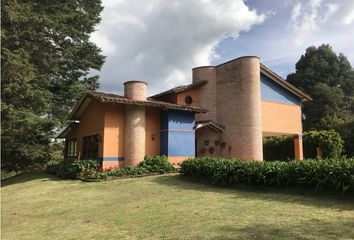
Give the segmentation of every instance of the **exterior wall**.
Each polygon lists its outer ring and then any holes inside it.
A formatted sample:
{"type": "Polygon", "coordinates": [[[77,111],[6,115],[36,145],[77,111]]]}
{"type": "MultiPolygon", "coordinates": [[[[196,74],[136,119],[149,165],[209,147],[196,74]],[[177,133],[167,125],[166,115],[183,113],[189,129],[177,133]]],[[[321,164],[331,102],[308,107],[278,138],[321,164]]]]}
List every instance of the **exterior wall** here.
{"type": "Polygon", "coordinates": [[[103,169],[112,168],[122,167],[124,162],[124,137],[125,131],[124,133],[125,125],[125,109],[124,105],[120,104],[115,105],[111,104],[106,104],[101,106],[105,109],[105,119],[103,144],[104,146],[103,152],[102,165],[103,169]]]}
{"type": "Polygon", "coordinates": [[[190,106],[200,106],[200,103],[198,97],[198,91],[195,89],[191,89],[184,91],[177,94],[177,102],[175,103],[182,105],[187,105],[185,101],[185,99],[188,95],[189,96],[192,98],[192,104],[191,102],[190,106]]]}
{"type": "Polygon", "coordinates": [[[268,136],[302,134],[301,109],[301,99],[282,87],[277,84],[266,76],[261,73],[261,82],[262,116],[262,126],[263,136],[268,136]]]}
{"type": "Polygon", "coordinates": [[[189,157],[195,157],[195,132],[193,128],[194,126],[194,113],[181,111],[170,110],[166,111],[161,111],[161,138],[160,153],[167,156],[170,161],[174,164],[179,164],[183,160],[189,157]]]}
{"type": "Polygon", "coordinates": [[[264,101],[269,101],[281,103],[297,105],[300,106],[301,100],[301,99],[290,92],[273,81],[266,76],[262,74],[261,75],[261,99],[264,101]]]}
{"type": "Polygon", "coordinates": [[[301,111],[301,107],[298,105],[279,103],[274,102],[262,101],[261,105],[262,107],[262,126],[263,136],[289,135],[297,134],[301,134],[302,132],[301,111]]]}
{"type": "MultiPolygon", "coordinates": [[[[67,140],[72,139],[77,139],[77,158],[81,158],[82,154],[83,142],[83,137],[93,135],[99,134],[103,140],[104,131],[104,110],[100,104],[96,101],[92,100],[81,116],[80,119],[80,123],[79,127],[70,132],[66,138],[67,140]]],[[[98,156],[101,157],[103,156],[103,141],[99,145],[99,149],[98,156]]]]}
{"type": "Polygon", "coordinates": [[[214,131],[206,127],[196,130],[197,141],[196,144],[197,149],[196,154],[198,157],[211,156],[212,156],[216,157],[221,155],[221,151],[220,146],[221,142],[220,141],[220,133],[214,131]],[[213,149],[213,153],[211,149],[211,147],[213,149]]]}
{"type": "Polygon", "coordinates": [[[226,145],[224,156],[229,157],[237,157],[244,160],[263,160],[262,137],[261,100],[260,83],[260,67],[259,58],[255,57],[243,57],[220,65],[216,68],[217,84],[217,104],[218,108],[217,113],[217,122],[225,126],[225,130],[222,135],[222,140],[226,145]]]}
{"type": "Polygon", "coordinates": [[[158,98],[157,99],[157,100],[162,101],[173,103],[177,103],[177,94],[175,93],[172,93],[165,95],[158,98]]]}
{"type": "Polygon", "coordinates": [[[155,156],[160,155],[160,114],[161,110],[158,108],[146,108],[146,126],[145,147],[145,155],[151,156],[155,156]]]}
{"type": "Polygon", "coordinates": [[[144,159],[145,153],[145,137],[146,115],[145,106],[127,105],[125,107],[125,140],[124,142],[125,146],[124,151],[125,157],[125,161],[124,166],[135,166],[144,159]]]}
{"type": "Polygon", "coordinates": [[[192,73],[193,83],[196,83],[205,80],[209,81],[204,85],[199,87],[197,93],[198,93],[197,97],[197,101],[200,107],[207,109],[209,111],[206,113],[196,115],[196,121],[203,120],[210,120],[217,121],[217,102],[216,98],[217,94],[216,71],[216,68],[212,66],[208,66],[206,67],[202,67],[194,68],[192,73]]]}

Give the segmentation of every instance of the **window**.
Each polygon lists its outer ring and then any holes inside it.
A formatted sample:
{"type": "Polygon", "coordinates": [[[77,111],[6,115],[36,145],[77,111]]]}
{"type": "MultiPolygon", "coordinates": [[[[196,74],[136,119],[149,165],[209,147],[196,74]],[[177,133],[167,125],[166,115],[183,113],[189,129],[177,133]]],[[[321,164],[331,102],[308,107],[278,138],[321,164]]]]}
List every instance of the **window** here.
{"type": "Polygon", "coordinates": [[[83,154],[82,159],[96,159],[98,158],[99,140],[99,135],[93,135],[89,136],[83,137],[83,154]]]}
{"type": "Polygon", "coordinates": [[[76,157],[77,149],[77,143],[76,139],[71,139],[73,140],[67,140],[66,143],[66,156],[69,157],[76,157]]]}
{"type": "Polygon", "coordinates": [[[188,105],[192,104],[193,100],[191,96],[190,97],[189,95],[185,97],[185,103],[188,105]]]}

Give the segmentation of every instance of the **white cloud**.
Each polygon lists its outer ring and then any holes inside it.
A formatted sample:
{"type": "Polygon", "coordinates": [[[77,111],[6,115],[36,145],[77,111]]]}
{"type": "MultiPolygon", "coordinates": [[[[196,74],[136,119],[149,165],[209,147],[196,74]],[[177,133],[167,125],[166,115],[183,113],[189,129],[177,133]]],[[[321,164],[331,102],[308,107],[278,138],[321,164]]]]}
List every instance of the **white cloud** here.
{"type": "Polygon", "coordinates": [[[324,29],[328,29],[333,26],[339,27],[339,25],[349,25],[354,23],[354,0],[343,0],[339,1],[311,0],[305,4],[303,1],[297,0],[293,5],[291,12],[290,23],[294,32],[297,34],[294,40],[297,45],[301,45],[306,42],[307,42],[312,38],[314,34],[318,34],[320,32],[324,29]]]}
{"type": "Polygon", "coordinates": [[[127,1],[103,0],[105,8],[102,14],[102,21],[97,31],[92,35],[92,39],[102,49],[107,57],[106,62],[101,72],[101,89],[107,91],[121,91],[123,82],[134,79],[144,80],[148,82],[150,93],[154,93],[174,86],[191,82],[191,68],[201,65],[209,65],[213,59],[219,57],[214,48],[226,37],[237,38],[241,32],[250,30],[253,25],[261,23],[265,20],[267,14],[260,14],[248,8],[242,0],[183,0],[177,1],[155,0],[131,0],[127,1]]]}
{"type": "Polygon", "coordinates": [[[343,3],[339,9],[338,9],[337,13],[340,17],[341,15],[341,22],[346,25],[354,24],[354,2],[353,0],[349,0],[351,1],[347,1],[344,5],[343,3]]]}
{"type": "Polygon", "coordinates": [[[300,44],[302,44],[304,41],[310,34],[318,29],[318,22],[320,21],[319,8],[321,7],[322,1],[323,0],[311,0],[304,6],[302,6],[301,2],[296,2],[293,7],[292,10],[291,15],[291,19],[294,30],[297,34],[296,38],[295,39],[295,43],[300,44]]]}
{"type": "Polygon", "coordinates": [[[296,2],[292,9],[291,14],[291,20],[295,22],[300,15],[301,14],[302,6],[301,2],[296,2]]]}

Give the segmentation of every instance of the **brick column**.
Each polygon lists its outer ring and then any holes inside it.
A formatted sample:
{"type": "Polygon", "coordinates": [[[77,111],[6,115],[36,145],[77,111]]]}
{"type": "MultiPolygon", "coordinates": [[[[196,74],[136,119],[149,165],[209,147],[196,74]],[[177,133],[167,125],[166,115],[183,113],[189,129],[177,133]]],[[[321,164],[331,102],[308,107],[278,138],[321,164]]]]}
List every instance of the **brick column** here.
{"type": "MultiPolygon", "coordinates": [[[[146,110],[144,106],[126,105],[125,114],[125,142],[124,152],[125,166],[136,166],[139,162],[143,161],[145,154],[146,116],[146,110]]],[[[146,101],[147,91],[147,83],[140,81],[129,81],[124,83],[124,93],[125,97],[133,100],[142,101],[146,101]]]]}
{"type": "Polygon", "coordinates": [[[263,160],[262,131],[261,104],[260,79],[260,63],[258,57],[249,56],[240,58],[217,66],[216,72],[217,82],[217,122],[226,127],[220,139],[225,142],[226,146],[222,154],[226,157],[236,157],[243,160],[263,160]]]}
{"type": "Polygon", "coordinates": [[[303,146],[302,135],[296,135],[298,136],[294,137],[295,158],[297,160],[303,160],[303,146]]]}

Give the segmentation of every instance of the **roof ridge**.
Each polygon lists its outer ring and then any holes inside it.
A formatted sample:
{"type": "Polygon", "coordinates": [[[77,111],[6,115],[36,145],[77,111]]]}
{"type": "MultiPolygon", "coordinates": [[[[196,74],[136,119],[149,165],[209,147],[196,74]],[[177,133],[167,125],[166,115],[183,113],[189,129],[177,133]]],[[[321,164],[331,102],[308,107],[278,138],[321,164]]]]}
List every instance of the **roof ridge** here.
{"type": "Polygon", "coordinates": [[[151,96],[148,98],[155,98],[166,95],[172,93],[178,93],[187,90],[206,84],[209,81],[205,80],[203,80],[198,82],[185,85],[176,86],[176,87],[170,89],[159,93],[151,96]]]}

